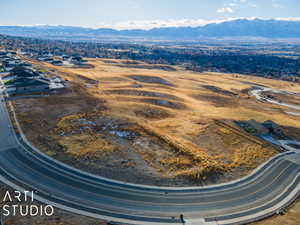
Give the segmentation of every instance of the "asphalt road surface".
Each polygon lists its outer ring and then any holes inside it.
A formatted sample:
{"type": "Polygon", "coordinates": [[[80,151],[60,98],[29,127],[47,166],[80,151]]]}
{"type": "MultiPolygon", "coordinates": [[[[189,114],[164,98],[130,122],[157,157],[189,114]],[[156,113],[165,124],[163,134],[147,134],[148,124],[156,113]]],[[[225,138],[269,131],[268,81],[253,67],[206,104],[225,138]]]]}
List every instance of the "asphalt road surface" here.
{"type": "Polygon", "coordinates": [[[146,186],[131,184],[110,180],[85,173],[53,160],[33,149],[15,135],[11,127],[5,105],[0,95],[0,177],[2,181],[16,189],[36,190],[36,199],[43,202],[80,214],[108,220],[132,224],[144,225],[149,224],[161,225],[168,224],[182,224],[180,217],[182,215],[187,224],[242,224],[259,219],[272,214],[281,208],[291,203],[300,194],[300,154],[293,152],[280,155],[274,158],[246,178],[233,182],[221,185],[203,187],[177,188],[146,186]]]}
{"type": "MultiPolygon", "coordinates": [[[[249,92],[259,100],[262,100],[268,102],[272,104],[281,105],[279,106],[284,106],[293,110],[300,110],[300,105],[289,104],[272,99],[262,95],[263,92],[268,92],[279,93],[287,95],[293,95],[300,96],[299,93],[295,93],[283,91],[271,88],[261,87],[259,87],[249,92]]],[[[300,114],[299,112],[294,112],[286,111],[286,113],[297,116],[299,116],[300,114]]]]}

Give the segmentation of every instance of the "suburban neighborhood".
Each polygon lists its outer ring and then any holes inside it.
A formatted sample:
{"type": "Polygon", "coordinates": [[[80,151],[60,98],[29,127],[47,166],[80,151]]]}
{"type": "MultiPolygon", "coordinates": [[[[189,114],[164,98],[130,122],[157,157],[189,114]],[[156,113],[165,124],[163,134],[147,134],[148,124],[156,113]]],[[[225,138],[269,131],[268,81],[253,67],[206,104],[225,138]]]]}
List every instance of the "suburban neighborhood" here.
{"type": "Polygon", "coordinates": [[[22,60],[15,52],[11,52],[1,51],[0,54],[1,81],[5,90],[4,89],[4,93],[8,96],[13,96],[27,94],[41,93],[44,94],[58,89],[62,89],[66,87],[66,82],[58,77],[51,77],[47,76],[45,72],[35,69],[33,65],[29,63],[22,60]]]}

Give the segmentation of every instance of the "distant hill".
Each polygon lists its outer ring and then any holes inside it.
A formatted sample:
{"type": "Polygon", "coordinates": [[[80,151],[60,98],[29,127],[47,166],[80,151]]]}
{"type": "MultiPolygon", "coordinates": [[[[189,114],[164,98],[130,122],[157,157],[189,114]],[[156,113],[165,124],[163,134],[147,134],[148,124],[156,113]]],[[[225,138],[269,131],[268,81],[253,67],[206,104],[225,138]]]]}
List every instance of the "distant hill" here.
{"type": "Polygon", "coordinates": [[[249,37],[276,38],[300,38],[300,21],[267,20],[257,19],[252,20],[244,19],[239,19],[220,23],[214,23],[199,27],[180,27],[156,28],[149,30],[121,30],[121,31],[103,28],[99,29],[65,26],[0,26],[0,34],[31,37],[52,38],[82,39],[115,37],[116,38],[146,38],[155,39],[188,40],[195,40],[203,38],[226,38],[249,37]]]}

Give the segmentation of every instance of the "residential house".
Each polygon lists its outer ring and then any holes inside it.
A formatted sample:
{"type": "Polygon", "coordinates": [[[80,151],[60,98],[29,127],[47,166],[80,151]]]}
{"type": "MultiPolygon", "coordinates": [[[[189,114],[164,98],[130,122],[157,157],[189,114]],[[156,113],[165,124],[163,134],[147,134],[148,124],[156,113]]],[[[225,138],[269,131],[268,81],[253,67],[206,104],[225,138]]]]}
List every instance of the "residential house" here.
{"type": "Polygon", "coordinates": [[[18,79],[11,80],[5,83],[6,91],[6,93],[11,94],[19,94],[31,92],[41,92],[48,91],[50,88],[50,82],[44,79],[34,78],[16,78],[18,79]]]}
{"type": "Polygon", "coordinates": [[[82,65],[88,61],[84,60],[81,56],[73,56],[71,59],[71,63],[75,65],[82,65]]]}
{"type": "Polygon", "coordinates": [[[64,63],[60,60],[54,60],[50,63],[56,66],[62,66],[63,64],[64,63]]]}
{"type": "Polygon", "coordinates": [[[18,78],[22,78],[26,77],[28,78],[39,77],[40,75],[39,73],[31,70],[25,67],[21,66],[18,66],[11,69],[9,74],[3,77],[3,80],[9,80],[18,78]]]}

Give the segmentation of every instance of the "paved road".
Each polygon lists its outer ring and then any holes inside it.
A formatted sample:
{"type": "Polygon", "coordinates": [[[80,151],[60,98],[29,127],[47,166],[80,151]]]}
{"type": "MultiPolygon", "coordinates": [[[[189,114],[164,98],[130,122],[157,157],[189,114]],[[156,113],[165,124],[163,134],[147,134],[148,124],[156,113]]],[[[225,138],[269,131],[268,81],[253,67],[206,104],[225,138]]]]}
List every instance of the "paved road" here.
{"type": "MultiPolygon", "coordinates": [[[[291,95],[300,96],[300,94],[299,93],[295,93],[284,91],[279,90],[271,88],[261,87],[258,88],[250,91],[250,93],[254,96],[259,100],[261,100],[274,104],[287,107],[291,109],[298,110],[300,110],[300,105],[289,104],[277,101],[277,100],[272,99],[265,96],[262,96],[262,93],[265,92],[282,93],[282,94],[291,95]]],[[[297,116],[300,115],[300,113],[298,112],[289,112],[287,111],[286,113],[297,116]]]]}
{"type": "Polygon", "coordinates": [[[26,143],[20,142],[9,127],[8,116],[0,95],[0,177],[2,181],[19,190],[21,186],[28,190],[37,190],[36,198],[42,201],[67,210],[81,214],[103,219],[138,225],[151,224],[155,225],[182,224],[179,215],[183,214],[186,221],[186,225],[246,223],[273,213],[280,208],[287,205],[300,194],[300,154],[294,153],[286,153],[271,160],[254,173],[244,179],[222,185],[214,186],[186,188],[173,188],[146,186],[123,183],[94,176],[79,171],[53,160],[29,147],[26,143]]]}
{"type": "Polygon", "coordinates": [[[290,151],[292,151],[296,153],[300,153],[300,143],[299,141],[289,140],[279,140],[280,145],[284,148],[290,151]]]}

